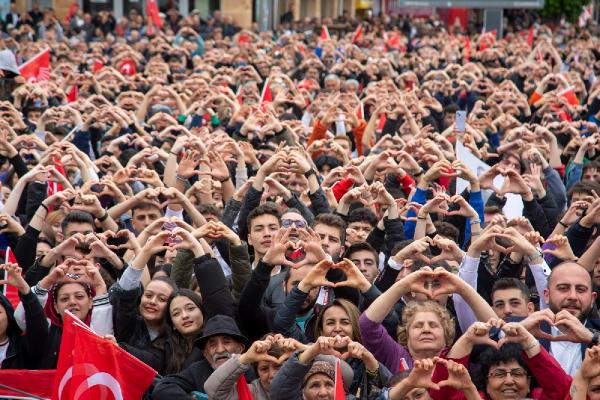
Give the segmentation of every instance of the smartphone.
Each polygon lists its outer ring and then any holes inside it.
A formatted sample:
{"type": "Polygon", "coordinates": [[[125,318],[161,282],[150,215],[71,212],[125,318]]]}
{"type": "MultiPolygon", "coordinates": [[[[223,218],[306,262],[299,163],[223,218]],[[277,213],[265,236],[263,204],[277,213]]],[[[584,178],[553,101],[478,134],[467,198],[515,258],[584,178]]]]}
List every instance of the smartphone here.
{"type": "Polygon", "coordinates": [[[464,133],[466,128],[466,122],[467,112],[464,110],[458,110],[455,115],[455,123],[456,131],[459,132],[464,133]]]}

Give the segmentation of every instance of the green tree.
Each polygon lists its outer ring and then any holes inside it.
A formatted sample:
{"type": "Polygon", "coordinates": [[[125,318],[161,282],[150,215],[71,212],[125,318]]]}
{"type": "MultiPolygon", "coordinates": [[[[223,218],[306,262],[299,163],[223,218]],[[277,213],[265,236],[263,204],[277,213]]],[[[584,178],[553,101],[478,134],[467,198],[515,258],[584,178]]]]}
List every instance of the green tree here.
{"type": "Polygon", "coordinates": [[[590,3],[590,0],[545,0],[545,5],[543,11],[543,15],[549,18],[553,18],[557,20],[564,16],[569,22],[576,22],[581,13],[582,7],[590,3]]]}

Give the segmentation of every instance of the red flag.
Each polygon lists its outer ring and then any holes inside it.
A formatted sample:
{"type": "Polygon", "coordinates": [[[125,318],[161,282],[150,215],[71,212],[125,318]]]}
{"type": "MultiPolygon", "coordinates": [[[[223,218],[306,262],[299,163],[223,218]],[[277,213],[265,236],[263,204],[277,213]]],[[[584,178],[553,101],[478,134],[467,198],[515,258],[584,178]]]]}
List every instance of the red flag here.
{"type": "MultiPolygon", "coordinates": [[[[56,193],[64,190],[63,186],[59,183],[55,181],[49,181],[47,189],[47,196],[49,197],[56,193]]],[[[58,172],[66,178],[68,177],[66,173],[63,165],[60,158],[55,156],[53,159],[53,165],[58,172]]]]}
{"type": "Polygon", "coordinates": [[[67,25],[69,24],[72,17],[78,9],[78,5],[77,2],[73,2],[75,3],[72,3],[68,11],[65,19],[67,25]]]}
{"type": "Polygon", "coordinates": [[[236,383],[237,387],[238,400],[253,400],[253,397],[248,386],[246,379],[244,375],[241,375],[238,379],[236,383]]]}
{"type": "Polygon", "coordinates": [[[123,75],[127,75],[132,76],[136,74],[136,66],[133,60],[129,59],[124,59],[119,68],[119,72],[123,75]]]}
{"type": "Polygon", "coordinates": [[[391,48],[395,49],[399,49],[400,47],[401,32],[392,32],[390,35],[386,34],[385,36],[386,44],[391,48]]]}
{"type": "Polygon", "coordinates": [[[580,104],[579,99],[578,99],[573,86],[569,86],[569,87],[565,89],[558,94],[559,97],[563,97],[567,100],[569,104],[574,105],[578,105],[580,104]]]}
{"type": "Polygon", "coordinates": [[[261,104],[267,102],[272,102],[273,100],[270,85],[269,79],[267,78],[262,91],[259,102],[261,104]]]}
{"type": "Polygon", "coordinates": [[[69,103],[75,102],[77,100],[78,94],[78,89],[77,85],[73,85],[70,90],[67,94],[67,99],[69,103]]]}
{"type": "Polygon", "coordinates": [[[157,372],[113,343],[95,334],[71,313],[66,312],[64,316],[62,340],[54,383],[53,400],[70,399],[86,400],[107,399],[141,399],[145,391],[153,381],[157,372]]]}
{"type": "Polygon", "coordinates": [[[156,0],[149,0],[147,4],[146,11],[147,16],[148,15],[149,19],[152,23],[155,26],[159,29],[161,29],[163,24],[159,14],[159,10],[157,5],[156,0]]]}
{"type": "MultiPolygon", "coordinates": [[[[18,289],[12,286],[8,285],[3,285],[3,293],[7,298],[10,302],[15,310],[20,302],[19,294],[18,293],[18,289]]],[[[5,254],[5,264],[11,263],[18,264],[18,263],[10,246],[7,246],[5,254]]],[[[7,271],[4,271],[4,277],[7,278],[7,271]]]]}
{"type": "Polygon", "coordinates": [[[352,44],[354,44],[362,37],[363,33],[363,29],[362,24],[359,24],[355,32],[352,40],[352,44]]]}
{"type": "Polygon", "coordinates": [[[346,396],[343,384],[343,380],[341,370],[341,366],[339,358],[336,363],[335,384],[335,395],[334,399],[337,400],[345,400],[346,396]]]}
{"type": "Polygon", "coordinates": [[[323,25],[322,25],[322,27],[320,39],[323,40],[330,40],[330,35],[327,26],[323,25]]]}
{"type": "Polygon", "coordinates": [[[20,74],[29,82],[31,83],[48,80],[50,76],[50,49],[46,49],[35,56],[20,66],[19,69],[20,74]]]}
{"type": "Polygon", "coordinates": [[[238,45],[243,45],[244,43],[248,43],[250,42],[250,38],[249,35],[245,34],[240,34],[240,36],[238,38],[238,45]]]}
{"type": "Polygon", "coordinates": [[[92,68],[92,72],[95,73],[101,70],[104,66],[103,62],[97,59],[96,58],[93,62],[92,68]]]}
{"type": "Polygon", "coordinates": [[[530,48],[533,47],[535,31],[535,28],[533,24],[530,28],[527,39],[527,43],[530,48]]]}
{"type": "MultiPolygon", "coordinates": [[[[0,369],[0,384],[6,385],[43,398],[50,398],[52,394],[54,377],[55,377],[55,370],[20,370],[0,369]]],[[[9,396],[22,396],[24,394],[4,388],[0,388],[0,397],[9,396]]]]}
{"type": "Polygon", "coordinates": [[[465,39],[465,45],[464,58],[464,62],[467,63],[470,61],[471,49],[471,44],[469,36],[466,36],[465,39]]]}

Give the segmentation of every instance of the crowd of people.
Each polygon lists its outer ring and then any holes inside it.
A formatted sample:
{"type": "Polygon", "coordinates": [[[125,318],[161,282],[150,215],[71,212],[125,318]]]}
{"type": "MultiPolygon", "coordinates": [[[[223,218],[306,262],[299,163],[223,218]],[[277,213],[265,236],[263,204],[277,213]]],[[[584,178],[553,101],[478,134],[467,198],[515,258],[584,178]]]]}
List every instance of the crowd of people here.
{"type": "Polygon", "coordinates": [[[57,366],[65,311],[70,311],[97,333],[157,370],[160,376],[146,394],[154,399],[237,399],[241,381],[246,383],[254,399],[335,399],[338,375],[348,399],[600,399],[600,237],[600,79],[599,29],[592,22],[584,29],[569,24],[510,27],[502,39],[489,32],[466,35],[457,28],[447,29],[435,18],[407,21],[374,18],[323,38],[320,24],[290,22],[275,33],[232,28],[233,22],[217,14],[206,30],[191,15],[148,33],[142,15],[102,30],[103,22],[92,29],[62,26],[46,10],[35,28],[26,23],[12,25],[0,41],[0,243],[17,261],[1,264],[1,285],[18,289],[18,306],[0,294],[0,364],[2,369],[53,369],[57,366]],[[17,66],[50,47],[51,69],[47,80],[25,81],[17,66]]]}

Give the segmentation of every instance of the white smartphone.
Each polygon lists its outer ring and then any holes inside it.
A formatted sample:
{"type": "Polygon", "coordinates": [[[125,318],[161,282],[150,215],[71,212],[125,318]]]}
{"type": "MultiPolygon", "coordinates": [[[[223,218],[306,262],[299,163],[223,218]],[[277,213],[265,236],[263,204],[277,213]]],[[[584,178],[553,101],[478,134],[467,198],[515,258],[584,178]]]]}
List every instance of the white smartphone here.
{"type": "Polygon", "coordinates": [[[456,131],[463,133],[465,132],[466,126],[466,122],[467,112],[464,110],[458,110],[455,115],[455,123],[456,131]]]}

